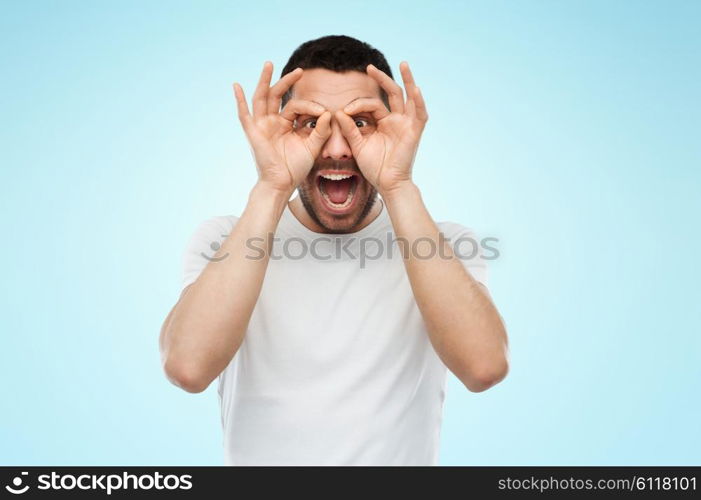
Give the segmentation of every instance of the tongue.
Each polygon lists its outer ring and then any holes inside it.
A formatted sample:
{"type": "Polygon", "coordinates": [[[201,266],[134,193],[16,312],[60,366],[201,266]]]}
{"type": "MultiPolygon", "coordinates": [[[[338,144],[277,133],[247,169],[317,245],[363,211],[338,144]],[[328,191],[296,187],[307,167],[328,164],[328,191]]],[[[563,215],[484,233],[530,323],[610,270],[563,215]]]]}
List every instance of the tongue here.
{"type": "Polygon", "coordinates": [[[323,179],[324,185],[324,189],[330,200],[336,204],[342,204],[347,200],[352,184],[352,178],[335,181],[323,179]]]}

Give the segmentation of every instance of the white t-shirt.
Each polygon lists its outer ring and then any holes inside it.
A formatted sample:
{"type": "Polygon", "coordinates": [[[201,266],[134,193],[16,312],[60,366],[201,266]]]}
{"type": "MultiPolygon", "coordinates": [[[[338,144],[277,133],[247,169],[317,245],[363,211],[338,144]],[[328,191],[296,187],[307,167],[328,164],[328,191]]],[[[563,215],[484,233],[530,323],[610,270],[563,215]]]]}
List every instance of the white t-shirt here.
{"type": "MultiPolygon", "coordinates": [[[[286,207],[280,221],[262,289],[240,348],[217,379],[226,465],[437,465],[447,369],[434,350],[412,292],[403,261],[395,237],[385,206],[378,217],[355,234],[323,234],[310,231],[286,207]]],[[[239,219],[231,215],[211,217],[203,222],[193,234],[184,257],[183,288],[195,281],[239,219]]],[[[456,223],[437,223],[446,238],[451,238],[463,264],[477,281],[487,284],[487,266],[481,255],[473,257],[474,232],[456,223]]],[[[251,248],[263,248],[262,244],[252,243],[251,248]]],[[[251,250],[250,256],[260,255],[260,251],[251,250]]]]}

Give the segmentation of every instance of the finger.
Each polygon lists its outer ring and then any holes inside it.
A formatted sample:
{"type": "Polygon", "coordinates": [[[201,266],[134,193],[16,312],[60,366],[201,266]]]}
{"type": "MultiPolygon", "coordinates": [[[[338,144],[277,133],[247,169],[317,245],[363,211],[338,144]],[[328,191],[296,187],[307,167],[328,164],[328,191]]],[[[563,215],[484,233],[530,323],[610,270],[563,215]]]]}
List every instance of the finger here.
{"type": "Polygon", "coordinates": [[[428,115],[426,105],[420,89],[417,85],[414,88],[414,95],[413,99],[415,108],[415,113],[417,118],[422,121],[426,122],[428,119],[428,115]]]}
{"type": "Polygon", "coordinates": [[[296,69],[288,73],[283,77],[272,87],[270,89],[268,96],[267,107],[267,111],[269,114],[278,113],[280,110],[281,98],[291,87],[295,83],[300,79],[303,73],[303,68],[296,68],[296,69]]]}
{"type": "Polygon", "coordinates": [[[385,91],[388,95],[389,104],[392,112],[404,113],[404,96],[402,88],[393,81],[388,75],[371,64],[367,65],[367,71],[368,75],[375,79],[385,91]]]}
{"type": "Polygon", "coordinates": [[[239,119],[246,130],[251,120],[251,117],[246,100],[243,90],[237,82],[233,84],[234,89],[234,93],[237,106],[238,115],[239,119]]]}
{"type": "MultiPolygon", "coordinates": [[[[407,100],[405,109],[408,109],[410,106],[410,102],[414,101],[416,87],[414,79],[408,64],[405,60],[400,63],[400,71],[404,85],[407,100]]],[[[412,106],[411,105],[412,115],[416,107],[412,106]]]]}
{"type": "Polygon", "coordinates": [[[310,152],[316,157],[331,134],[331,128],[330,124],[331,120],[331,111],[324,111],[318,119],[315,127],[307,139],[307,143],[309,147],[310,152]]]}
{"type": "Polygon", "coordinates": [[[267,112],[267,100],[273,69],[273,64],[269,61],[265,61],[260,78],[253,96],[253,116],[256,117],[264,116],[267,112]]]}
{"type": "Polygon", "coordinates": [[[407,99],[405,110],[405,115],[409,116],[413,118],[416,118],[416,110],[415,103],[413,99],[407,99]]]}
{"type": "Polygon", "coordinates": [[[402,61],[400,64],[400,69],[406,92],[407,98],[406,109],[407,113],[417,118],[421,121],[426,122],[428,119],[425,103],[419,89],[415,82],[410,68],[408,62],[402,61]]]}
{"type": "Polygon", "coordinates": [[[390,114],[385,105],[379,98],[359,98],[347,105],[343,110],[346,115],[353,116],[365,112],[370,113],[375,121],[379,121],[390,114]]]}
{"type": "Polygon", "coordinates": [[[335,114],[337,120],[341,128],[342,133],[348,142],[354,155],[358,152],[363,142],[363,137],[355,123],[352,117],[351,117],[339,109],[335,114]]]}
{"type": "Polygon", "coordinates": [[[287,120],[294,121],[297,116],[302,115],[310,115],[318,118],[325,110],[324,107],[316,103],[309,101],[297,99],[292,99],[287,102],[280,115],[287,120]]]}

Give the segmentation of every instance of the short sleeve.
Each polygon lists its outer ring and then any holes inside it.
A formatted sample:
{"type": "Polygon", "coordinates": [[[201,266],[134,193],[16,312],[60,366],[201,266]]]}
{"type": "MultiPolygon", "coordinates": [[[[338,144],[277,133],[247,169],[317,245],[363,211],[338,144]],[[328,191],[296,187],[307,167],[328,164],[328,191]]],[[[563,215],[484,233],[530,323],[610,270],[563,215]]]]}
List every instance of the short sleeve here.
{"type": "Polygon", "coordinates": [[[448,240],[455,256],[459,258],[465,268],[475,280],[488,287],[488,266],[485,257],[484,248],[481,240],[472,229],[456,223],[448,222],[438,223],[439,229],[448,240]]]}
{"type": "Polygon", "coordinates": [[[234,216],[217,216],[204,220],[194,231],[187,244],[182,260],[182,286],[181,291],[196,280],[209,262],[214,261],[214,256],[230,233],[234,226],[238,218],[234,216]]]}

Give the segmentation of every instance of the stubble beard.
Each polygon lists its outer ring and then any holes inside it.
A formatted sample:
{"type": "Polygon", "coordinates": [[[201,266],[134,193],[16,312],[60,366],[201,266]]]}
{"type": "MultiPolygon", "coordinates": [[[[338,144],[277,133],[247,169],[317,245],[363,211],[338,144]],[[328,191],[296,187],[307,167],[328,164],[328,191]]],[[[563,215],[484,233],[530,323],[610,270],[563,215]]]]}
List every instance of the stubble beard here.
{"type": "Polygon", "coordinates": [[[377,190],[373,187],[363,178],[363,182],[369,186],[369,191],[367,197],[362,203],[362,209],[359,210],[357,216],[353,218],[352,223],[347,223],[342,226],[337,226],[330,227],[321,220],[312,200],[312,196],[309,192],[310,189],[317,189],[314,180],[307,179],[297,189],[300,200],[312,220],[321,227],[328,233],[335,233],[339,234],[353,232],[371,211],[377,201],[378,197],[377,190]]]}

